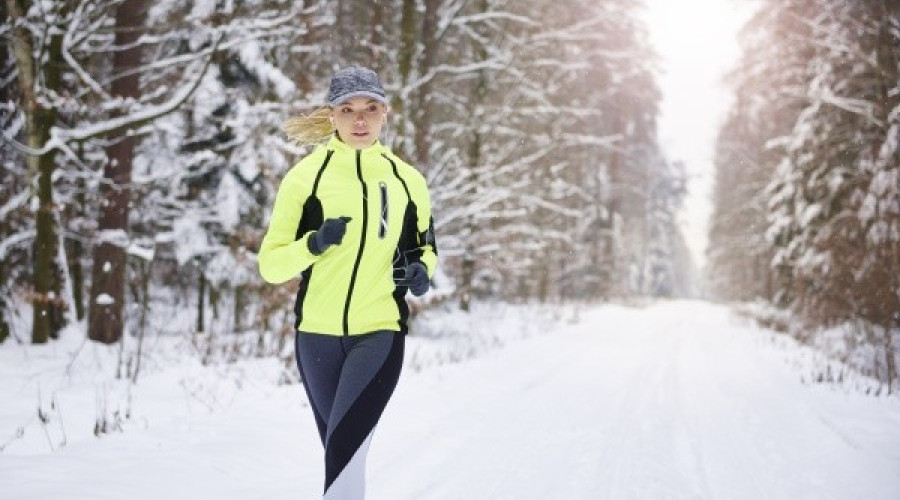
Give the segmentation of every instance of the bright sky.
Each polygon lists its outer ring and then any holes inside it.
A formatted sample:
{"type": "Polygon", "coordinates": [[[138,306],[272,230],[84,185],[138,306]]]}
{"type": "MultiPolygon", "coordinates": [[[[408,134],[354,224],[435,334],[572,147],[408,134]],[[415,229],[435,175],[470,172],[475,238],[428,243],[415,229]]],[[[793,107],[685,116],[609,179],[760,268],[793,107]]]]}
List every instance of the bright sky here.
{"type": "Polygon", "coordinates": [[[660,56],[662,73],[658,79],[663,95],[659,127],[661,143],[671,161],[684,161],[689,178],[688,194],[682,219],[682,225],[690,248],[699,267],[704,266],[712,193],[714,144],[719,127],[731,102],[730,94],[723,82],[724,75],[735,65],[740,53],[737,37],[738,32],[757,4],[751,0],[645,0],[647,8],[645,12],[651,42],[660,56]]]}

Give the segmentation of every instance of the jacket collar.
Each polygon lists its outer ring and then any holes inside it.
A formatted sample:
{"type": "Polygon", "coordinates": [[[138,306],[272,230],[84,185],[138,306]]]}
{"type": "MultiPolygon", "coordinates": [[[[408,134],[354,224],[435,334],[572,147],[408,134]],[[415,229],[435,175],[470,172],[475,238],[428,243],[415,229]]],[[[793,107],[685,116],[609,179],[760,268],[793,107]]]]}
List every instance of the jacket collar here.
{"type": "MultiPolygon", "coordinates": [[[[338,139],[335,133],[329,140],[325,148],[340,152],[344,152],[355,153],[357,150],[338,139]]],[[[376,154],[380,154],[384,152],[386,148],[377,139],[372,145],[359,151],[364,155],[376,154]]]]}

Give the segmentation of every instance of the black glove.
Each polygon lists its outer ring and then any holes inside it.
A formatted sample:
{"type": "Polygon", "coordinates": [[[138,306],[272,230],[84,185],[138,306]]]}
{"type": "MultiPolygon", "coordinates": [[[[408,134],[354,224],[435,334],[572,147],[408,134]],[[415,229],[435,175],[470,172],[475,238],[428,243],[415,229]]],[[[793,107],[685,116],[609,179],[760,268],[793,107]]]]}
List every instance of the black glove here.
{"type": "Polygon", "coordinates": [[[310,235],[308,239],[308,248],[313,255],[321,255],[329,246],[340,244],[346,232],[346,224],[352,220],[351,217],[344,216],[330,219],[325,220],[319,229],[310,235]]]}
{"type": "Polygon", "coordinates": [[[415,296],[420,296],[424,294],[428,291],[430,284],[425,265],[420,262],[413,262],[408,266],[406,267],[404,279],[399,283],[403,286],[407,286],[415,296]]]}

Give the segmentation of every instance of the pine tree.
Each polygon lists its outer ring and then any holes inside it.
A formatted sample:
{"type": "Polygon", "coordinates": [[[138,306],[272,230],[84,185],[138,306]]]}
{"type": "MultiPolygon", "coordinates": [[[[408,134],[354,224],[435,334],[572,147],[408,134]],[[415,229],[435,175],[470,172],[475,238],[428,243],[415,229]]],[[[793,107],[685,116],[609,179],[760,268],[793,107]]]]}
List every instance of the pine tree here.
{"type": "MultiPolygon", "coordinates": [[[[873,3],[846,5],[841,2],[825,2],[818,16],[812,36],[818,41],[816,52],[809,65],[812,76],[807,89],[808,104],[795,125],[780,176],[775,181],[783,186],[779,193],[792,193],[786,212],[792,228],[776,257],[790,267],[794,281],[795,307],[807,318],[815,322],[828,324],[859,315],[871,320],[866,298],[870,286],[860,281],[860,272],[873,266],[881,270],[892,267],[891,260],[878,260],[863,243],[871,240],[871,234],[860,222],[880,226],[875,220],[857,212],[853,205],[866,205],[869,196],[861,193],[876,180],[889,176],[893,163],[890,151],[884,159],[880,153],[889,136],[887,89],[896,84],[878,63],[886,56],[868,56],[884,51],[877,46],[882,39],[880,24],[890,22],[873,3]]],[[[876,186],[876,198],[887,193],[876,186]]],[[[888,58],[894,56],[888,43],[888,58]]],[[[885,207],[890,218],[890,201],[885,207]]]]}
{"type": "MultiPolygon", "coordinates": [[[[740,62],[729,78],[735,90],[734,104],[717,139],[715,162],[714,210],[711,221],[708,255],[710,287],[718,297],[732,300],[773,299],[782,303],[787,301],[788,273],[783,266],[770,267],[774,256],[766,237],[770,207],[769,184],[784,153],[782,137],[790,133],[805,103],[803,93],[807,78],[807,63],[812,56],[813,47],[805,17],[815,10],[814,2],[809,0],[793,0],[785,2],[770,2],[761,6],[742,31],[743,54],[740,62]],[[775,297],[777,288],[776,281],[782,282],[779,298],[775,297]]],[[[773,185],[777,200],[790,199],[790,190],[780,191],[778,185],[773,185]]],[[[771,234],[780,234],[776,247],[791,229],[787,226],[776,228],[771,234]]],[[[775,220],[776,225],[787,222],[789,218],[782,217],[775,220]]]]}

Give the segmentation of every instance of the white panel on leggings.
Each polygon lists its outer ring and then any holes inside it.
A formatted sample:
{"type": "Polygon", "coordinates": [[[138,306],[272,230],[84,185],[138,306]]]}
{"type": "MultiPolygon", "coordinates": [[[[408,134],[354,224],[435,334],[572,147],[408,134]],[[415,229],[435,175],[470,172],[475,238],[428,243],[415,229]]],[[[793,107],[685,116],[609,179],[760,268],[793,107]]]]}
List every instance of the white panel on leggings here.
{"type": "Polygon", "coordinates": [[[329,489],[325,492],[323,500],[362,500],[365,496],[365,473],[366,457],[374,430],[372,430],[354,454],[350,461],[340,473],[329,489]]]}

